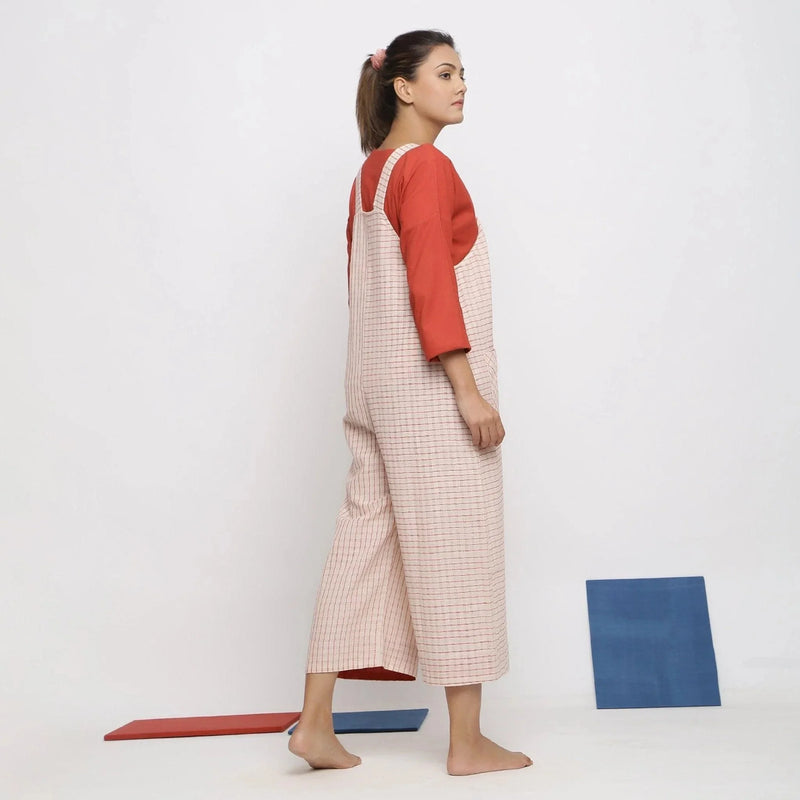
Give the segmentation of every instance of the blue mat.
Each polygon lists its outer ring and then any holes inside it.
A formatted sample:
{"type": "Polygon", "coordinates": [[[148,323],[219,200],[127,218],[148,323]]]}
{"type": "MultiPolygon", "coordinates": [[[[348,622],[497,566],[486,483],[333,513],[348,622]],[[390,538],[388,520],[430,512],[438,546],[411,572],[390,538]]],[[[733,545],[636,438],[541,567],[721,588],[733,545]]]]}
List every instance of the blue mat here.
{"type": "Polygon", "coordinates": [[[604,580],[586,580],[586,586],[597,708],[673,707],[678,706],[721,706],[716,665],[703,576],[667,578],[604,580]]]}
{"type": "MultiPolygon", "coordinates": [[[[429,709],[425,708],[413,709],[389,710],[348,712],[333,712],[334,733],[360,733],[410,731],[418,730],[427,714],[429,709]]],[[[287,733],[291,734],[297,725],[294,725],[288,729],[287,733]]]]}

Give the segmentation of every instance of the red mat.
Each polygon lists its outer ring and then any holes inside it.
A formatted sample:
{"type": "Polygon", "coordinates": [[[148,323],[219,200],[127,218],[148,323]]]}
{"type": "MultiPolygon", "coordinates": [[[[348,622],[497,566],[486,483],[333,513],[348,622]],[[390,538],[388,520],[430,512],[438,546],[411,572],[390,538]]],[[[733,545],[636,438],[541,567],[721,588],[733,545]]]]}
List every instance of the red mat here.
{"type": "Polygon", "coordinates": [[[133,721],[106,734],[103,740],[114,740],[198,736],[279,732],[283,731],[300,718],[300,712],[288,712],[284,713],[271,713],[147,719],[133,721]]]}

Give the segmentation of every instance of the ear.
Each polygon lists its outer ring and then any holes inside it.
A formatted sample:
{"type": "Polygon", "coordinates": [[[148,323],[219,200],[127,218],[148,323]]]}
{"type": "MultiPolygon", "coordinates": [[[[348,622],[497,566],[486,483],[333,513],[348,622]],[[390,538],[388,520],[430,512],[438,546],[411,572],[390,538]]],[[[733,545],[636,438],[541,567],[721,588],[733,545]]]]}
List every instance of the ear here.
{"type": "Polygon", "coordinates": [[[409,83],[404,77],[396,77],[393,82],[394,91],[398,98],[403,102],[409,104],[413,102],[413,94],[409,83]]]}

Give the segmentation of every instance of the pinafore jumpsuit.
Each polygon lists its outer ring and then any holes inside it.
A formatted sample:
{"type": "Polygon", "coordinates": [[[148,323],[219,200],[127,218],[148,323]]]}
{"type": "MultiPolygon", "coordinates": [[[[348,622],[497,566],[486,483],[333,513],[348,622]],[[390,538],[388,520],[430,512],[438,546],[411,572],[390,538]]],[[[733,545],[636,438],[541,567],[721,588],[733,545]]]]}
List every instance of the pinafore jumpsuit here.
{"type": "MultiPolygon", "coordinates": [[[[497,679],[508,670],[506,613],[502,467],[500,446],[477,447],[456,405],[454,391],[442,364],[425,358],[410,303],[408,279],[398,236],[384,212],[383,203],[392,169],[400,157],[417,144],[407,144],[393,151],[382,170],[371,212],[362,210],[361,171],[357,175],[351,252],[348,350],[345,379],[346,412],[343,427],[353,457],[331,547],[317,593],[306,672],[348,671],[376,667],[414,677],[421,666],[423,682],[436,685],[464,685],[497,679]]],[[[455,267],[458,293],[471,350],[466,354],[482,397],[498,409],[497,362],[493,341],[490,265],[484,230],[478,221],[479,236],[468,253],[455,267]]]]}

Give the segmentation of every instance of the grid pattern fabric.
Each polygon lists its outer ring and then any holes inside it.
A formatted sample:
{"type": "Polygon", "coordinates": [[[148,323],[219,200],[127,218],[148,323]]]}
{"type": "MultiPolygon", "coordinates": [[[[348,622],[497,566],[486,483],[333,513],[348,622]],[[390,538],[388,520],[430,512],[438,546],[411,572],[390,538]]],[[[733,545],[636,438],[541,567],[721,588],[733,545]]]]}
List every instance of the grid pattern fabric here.
{"type": "MultiPolygon", "coordinates": [[[[396,149],[384,165],[371,212],[362,210],[360,170],[356,182],[356,206],[351,257],[348,350],[345,380],[346,411],[343,428],[353,459],[346,478],[345,497],[337,515],[335,532],[318,591],[307,659],[307,672],[351,671],[378,668],[415,677],[419,667],[426,684],[463,685],[493,680],[508,672],[501,446],[477,448],[458,409],[451,384],[440,361],[428,362],[422,349],[410,302],[406,270],[397,236],[382,208],[391,170],[413,143],[396,149]]],[[[479,234],[471,250],[454,268],[471,350],[466,354],[482,396],[498,409],[497,360],[493,342],[490,264],[484,231],[479,222],[479,234]]]]}

